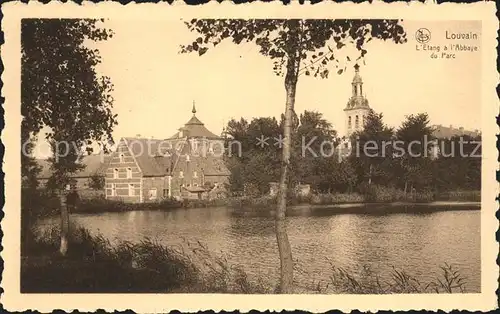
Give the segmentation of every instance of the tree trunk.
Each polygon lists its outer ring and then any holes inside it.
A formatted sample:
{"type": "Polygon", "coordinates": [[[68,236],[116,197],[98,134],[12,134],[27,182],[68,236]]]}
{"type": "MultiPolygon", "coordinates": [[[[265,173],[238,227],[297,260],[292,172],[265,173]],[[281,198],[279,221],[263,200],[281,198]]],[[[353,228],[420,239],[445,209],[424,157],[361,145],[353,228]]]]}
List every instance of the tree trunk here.
{"type": "Polygon", "coordinates": [[[280,293],[291,293],[293,281],[293,262],[291,249],[286,230],[286,203],[288,187],[289,168],[292,142],[291,137],[293,120],[292,122],[295,99],[297,78],[296,61],[289,57],[287,64],[287,72],[285,80],[286,98],[286,102],[284,126],[284,142],[282,154],[281,175],[279,186],[277,209],[275,215],[275,228],[279,252],[281,268],[280,285],[280,293]]]}
{"type": "Polygon", "coordinates": [[[67,198],[66,200],[67,192],[64,190],[60,190],[59,193],[60,206],[61,214],[61,233],[60,252],[62,256],[66,256],[68,248],[69,226],[69,214],[67,204],[67,198]]]}
{"type": "Polygon", "coordinates": [[[372,181],[372,164],[370,164],[369,169],[369,177],[368,184],[371,185],[372,181]]]}

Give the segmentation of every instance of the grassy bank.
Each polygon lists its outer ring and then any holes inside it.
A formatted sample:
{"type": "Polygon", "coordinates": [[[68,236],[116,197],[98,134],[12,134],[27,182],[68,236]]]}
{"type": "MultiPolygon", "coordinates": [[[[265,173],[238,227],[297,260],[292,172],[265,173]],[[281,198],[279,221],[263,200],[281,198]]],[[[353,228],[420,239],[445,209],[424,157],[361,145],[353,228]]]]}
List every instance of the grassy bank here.
{"type": "Polygon", "coordinates": [[[113,245],[101,236],[93,236],[86,230],[72,225],[69,249],[67,256],[63,257],[58,254],[59,229],[54,227],[41,235],[27,247],[22,247],[21,282],[22,293],[49,292],[82,293],[86,292],[107,293],[145,292],[244,293],[265,293],[270,292],[262,286],[248,281],[245,273],[239,267],[228,264],[224,256],[215,256],[210,254],[206,246],[199,242],[188,243],[188,251],[183,247],[167,247],[152,239],[146,238],[139,243],[123,242],[113,245]]]}
{"type": "MultiPolygon", "coordinates": [[[[91,236],[87,230],[72,226],[68,256],[62,257],[57,254],[59,228],[49,229],[28,246],[23,246],[21,269],[21,292],[26,293],[125,293],[129,292],[140,293],[168,292],[177,293],[249,293],[260,294],[277,292],[277,287],[257,278],[250,279],[242,267],[230,264],[223,255],[214,255],[200,241],[188,242],[183,247],[168,247],[148,238],[138,243],[124,242],[112,245],[101,236],[91,236]]],[[[295,282],[294,290],[298,293],[386,293],[449,293],[466,291],[465,282],[457,269],[445,264],[441,269],[441,275],[428,283],[422,283],[403,270],[393,269],[390,275],[383,278],[366,267],[355,274],[331,264],[331,269],[326,269],[320,280],[307,283],[295,282]]],[[[305,272],[296,262],[295,272],[305,272]]]]}
{"type": "MultiPolygon", "coordinates": [[[[362,193],[336,193],[314,194],[303,196],[289,196],[287,200],[288,205],[310,204],[315,205],[328,205],[360,203],[390,203],[394,202],[425,203],[436,201],[463,202],[479,202],[481,198],[480,191],[456,191],[439,193],[423,192],[405,193],[401,190],[374,185],[362,193]]],[[[277,197],[268,195],[259,197],[233,197],[224,199],[202,200],[197,199],[180,201],[173,199],[166,199],[155,202],[139,203],[129,203],[101,198],[89,199],[83,199],[73,211],[73,213],[123,212],[141,210],[169,210],[183,208],[199,208],[227,206],[238,209],[248,208],[256,210],[267,211],[277,205],[277,197]]],[[[59,202],[58,198],[48,193],[39,193],[35,195],[23,195],[23,206],[30,208],[29,213],[36,213],[37,217],[58,215],[59,202]]]]}
{"type": "MultiPolygon", "coordinates": [[[[297,205],[301,204],[322,205],[352,204],[359,203],[393,203],[397,202],[418,203],[428,203],[438,201],[461,202],[480,202],[481,198],[481,191],[456,191],[439,193],[435,192],[422,192],[406,193],[402,190],[374,185],[362,193],[355,192],[351,193],[335,193],[313,194],[298,197],[292,196],[288,197],[287,201],[288,205],[297,205]]],[[[272,196],[264,196],[255,198],[247,197],[232,198],[227,200],[228,206],[235,208],[247,208],[267,210],[276,206],[277,202],[277,198],[272,196]]]]}

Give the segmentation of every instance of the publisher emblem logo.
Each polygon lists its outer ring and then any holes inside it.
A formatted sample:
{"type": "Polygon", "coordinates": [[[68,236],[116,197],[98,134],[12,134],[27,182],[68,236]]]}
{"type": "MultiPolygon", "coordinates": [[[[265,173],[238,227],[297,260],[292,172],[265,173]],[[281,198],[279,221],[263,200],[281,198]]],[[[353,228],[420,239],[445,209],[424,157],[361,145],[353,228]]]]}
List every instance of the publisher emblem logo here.
{"type": "Polygon", "coordinates": [[[421,28],[416,31],[415,36],[416,40],[421,44],[428,43],[431,38],[431,34],[429,30],[425,28],[421,28]]]}

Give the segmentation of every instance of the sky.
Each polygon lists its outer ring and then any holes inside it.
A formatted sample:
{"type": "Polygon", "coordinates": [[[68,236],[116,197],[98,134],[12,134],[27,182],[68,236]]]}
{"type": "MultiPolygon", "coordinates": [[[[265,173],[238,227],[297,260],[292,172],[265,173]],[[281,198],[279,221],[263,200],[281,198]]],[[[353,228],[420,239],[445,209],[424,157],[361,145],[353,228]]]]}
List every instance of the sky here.
{"type": "MultiPolygon", "coordinates": [[[[284,110],[285,99],[284,78],[274,74],[272,61],[258,53],[258,47],[253,44],[234,45],[230,42],[224,42],[200,57],[196,54],[180,54],[180,45],[189,43],[198,36],[190,32],[181,20],[134,20],[115,19],[105,21],[105,26],[115,31],[111,39],[94,45],[100,50],[102,62],[97,69],[99,73],[110,77],[114,85],[114,113],[118,114],[118,123],[113,132],[114,140],[118,141],[122,137],[132,137],[139,134],[143,137],[168,138],[192,116],[191,109],[194,100],[197,108],[197,116],[213,133],[220,134],[223,126],[231,119],[271,116],[279,117],[284,110]]],[[[368,52],[361,64],[360,73],[364,82],[363,89],[373,110],[383,113],[386,124],[397,128],[407,115],[424,112],[428,113],[432,124],[452,125],[472,130],[480,128],[481,81],[481,22],[447,21],[434,22],[402,21],[407,34],[408,42],[404,44],[374,40],[365,45],[368,52]],[[431,32],[431,39],[427,45],[465,44],[478,46],[479,52],[457,52],[454,59],[431,58],[431,52],[416,49],[415,31],[423,26],[431,32]],[[473,32],[478,34],[480,40],[450,40],[445,38],[446,33],[473,32]]],[[[344,109],[351,93],[351,82],[354,74],[353,63],[345,65],[347,70],[339,76],[333,68],[327,80],[300,75],[297,90],[295,111],[299,114],[305,110],[320,111],[341,135],[345,134],[345,116],[344,109]]],[[[350,55],[353,61],[358,55],[353,47],[348,46],[340,51],[339,55],[350,55]]]]}

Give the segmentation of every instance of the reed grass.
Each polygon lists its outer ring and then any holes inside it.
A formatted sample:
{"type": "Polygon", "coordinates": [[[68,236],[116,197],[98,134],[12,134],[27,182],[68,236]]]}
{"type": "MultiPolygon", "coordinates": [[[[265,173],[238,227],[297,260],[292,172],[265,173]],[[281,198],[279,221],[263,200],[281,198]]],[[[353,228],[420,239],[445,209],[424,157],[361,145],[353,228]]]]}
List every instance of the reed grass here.
{"type": "MultiPolygon", "coordinates": [[[[156,239],[146,238],[137,243],[127,242],[112,243],[100,235],[92,235],[85,229],[72,225],[68,255],[64,258],[58,255],[59,228],[54,226],[34,236],[36,245],[23,252],[21,271],[21,292],[26,293],[32,292],[69,293],[83,293],[87,292],[102,293],[138,293],[143,292],[154,293],[224,293],[259,294],[278,293],[278,287],[261,278],[251,278],[241,265],[230,264],[225,253],[215,254],[202,242],[183,239],[182,245],[165,246],[156,239]]],[[[299,293],[342,294],[436,293],[466,293],[466,281],[457,268],[445,263],[440,269],[441,275],[429,282],[422,283],[404,270],[393,268],[389,275],[381,276],[366,266],[356,273],[337,266],[330,261],[330,268],[325,270],[321,280],[313,280],[306,284],[296,281],[294,289],[299,293]]],[[[302,278],[309,278],[306,270],[296,261],[294,272],[303,274],[302,278]]]]}

